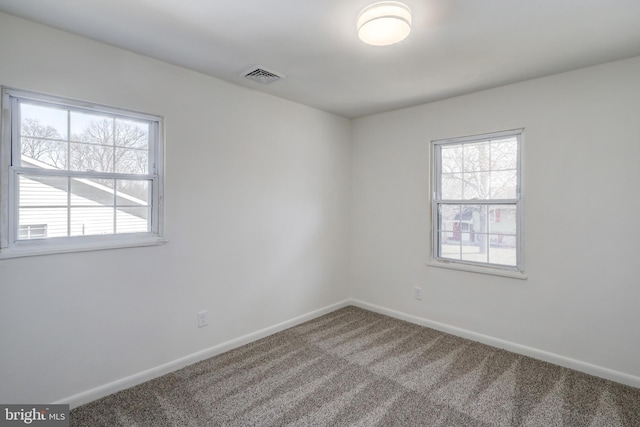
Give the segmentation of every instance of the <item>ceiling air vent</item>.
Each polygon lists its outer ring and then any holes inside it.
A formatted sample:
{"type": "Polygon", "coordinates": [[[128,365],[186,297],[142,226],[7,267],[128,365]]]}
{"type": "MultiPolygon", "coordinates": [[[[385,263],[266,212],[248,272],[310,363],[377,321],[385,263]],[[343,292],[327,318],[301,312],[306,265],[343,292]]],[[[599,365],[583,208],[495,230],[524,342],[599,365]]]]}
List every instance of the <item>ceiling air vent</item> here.
{"type": "Polygon", "coordinates": [[[274,81],[286,77],[282,74],[279,74],[273,71],[267,69],[263,67],[254,67],[241,74],[245,78],[264,84],[270,83],[274,81]]]}

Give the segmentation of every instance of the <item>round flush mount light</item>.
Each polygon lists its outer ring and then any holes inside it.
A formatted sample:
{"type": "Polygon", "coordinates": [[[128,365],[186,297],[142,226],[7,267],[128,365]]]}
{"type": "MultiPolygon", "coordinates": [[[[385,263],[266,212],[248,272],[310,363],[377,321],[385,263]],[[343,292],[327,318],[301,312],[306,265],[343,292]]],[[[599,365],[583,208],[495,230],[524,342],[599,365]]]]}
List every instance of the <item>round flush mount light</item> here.
{"type": "Polygon", "coordinates": [[[367,44],[378,46],[385,46],[400,42],[408,36],[411,28],[411,11],[409,7],[402,3],[394,1],[385,1],[373,4],[362,10],[357,21],[358,34],[360,39],[367,44]]]}

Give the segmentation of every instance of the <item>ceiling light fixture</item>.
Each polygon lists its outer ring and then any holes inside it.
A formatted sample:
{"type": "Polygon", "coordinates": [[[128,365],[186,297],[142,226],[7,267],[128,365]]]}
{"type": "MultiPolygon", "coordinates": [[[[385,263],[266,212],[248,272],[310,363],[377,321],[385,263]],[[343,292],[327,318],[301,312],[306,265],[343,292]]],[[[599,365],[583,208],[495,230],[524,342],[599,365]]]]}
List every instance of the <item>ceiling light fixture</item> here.
{"type": "Polygon", "coordinates": [[[368,44],[378,46],[384,46],[398,43],[407,37],[411,28],[411,9],[406,5],[402,3],[394,1],[385,1],[373,4],[362,10],[357,21],[358,35],[361,40],[368,44]]]}

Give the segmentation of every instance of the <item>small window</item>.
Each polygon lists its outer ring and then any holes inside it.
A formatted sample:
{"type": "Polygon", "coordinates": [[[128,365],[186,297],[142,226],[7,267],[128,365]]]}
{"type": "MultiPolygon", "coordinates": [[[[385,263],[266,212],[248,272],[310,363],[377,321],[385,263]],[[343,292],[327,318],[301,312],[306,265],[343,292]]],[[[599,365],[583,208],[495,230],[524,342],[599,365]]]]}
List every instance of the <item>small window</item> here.
{"type": "Polygon", "coordinates": [[[0,231],[0,250],[5,254],[14,250],[27,255],[33,250],[47,248],[52,252],[63,251],[78,245],[85,249],[119,246],[136,246],[144,242],[149,244],[161,236],[162,164],[161,117],[12,89],[3,88],[2,99],[4,116],[3,121],[0,171],[2,210],[2,227],[0,231]]]}
{"type": "Polygon", "coordinates": [[[432,216],[432,265],[475,270],[482,272],[503,271],[523,272],[522,248],[521,163],[522,130],[517,130],[469,137],[432,141],[433,177],[432,216]]]}
{"type": "Polygon", "coordinates": [[[22,240],[35,239],[41,239],[47,237],[47,224],[31,224],[29,225],[20,225],[19,228],[18,239],[22,240]]]}

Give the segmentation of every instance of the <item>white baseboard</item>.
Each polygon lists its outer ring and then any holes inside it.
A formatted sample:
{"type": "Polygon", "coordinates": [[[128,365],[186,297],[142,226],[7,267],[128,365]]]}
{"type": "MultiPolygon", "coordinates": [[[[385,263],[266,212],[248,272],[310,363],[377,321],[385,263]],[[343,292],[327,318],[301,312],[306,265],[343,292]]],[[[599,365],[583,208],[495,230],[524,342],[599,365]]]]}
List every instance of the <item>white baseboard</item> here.
{"type": "Polygon", "coordinates": [[[69,404],[71,409],[111,394],[137,385],[175,371],[184,367],[223,353],[294,326],[344,307],[351,303],[348,299],[271,326],[243,336],[217,345],[135,374],[62,399],[51,403],[56,404],[69,404]]]}
{"type": "Polygon", "coordinates": [[[348,299],[240,337],[217,345],[135,374],[62,399],[51,403],[56,404],[69,404],[72,409],[95,400],[156,378],[208,358],[215,356],[331,312],[349,305],[353,305],[368,310],[461,337],[575,370],[630,386],[640,388],[640,377],[628,374],[519,344],[419,317],[355,299],[348,299]]]}
{"type": "Polygon", "coordinates": [[[530,347],[460,328],[423,318],[390,309],[355,299],[349,299],[350,304],[364,309],[423,326],[492,346],[554,364],[633,387],[640,388],[640,377],[628,374],[549,352],[530,347]]]}

